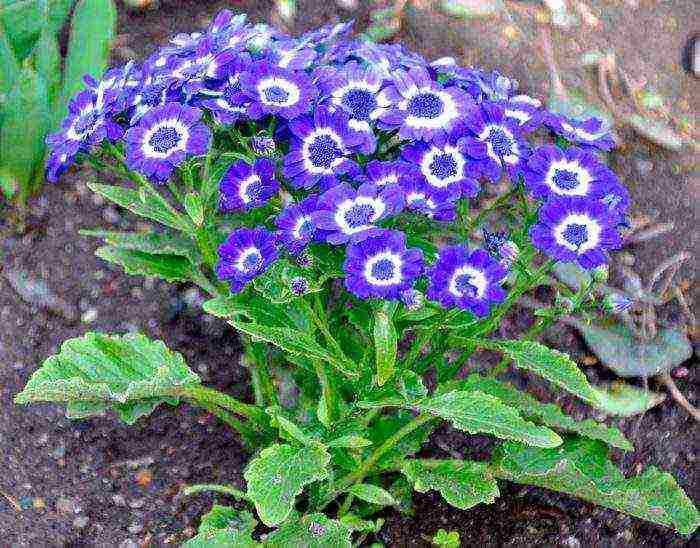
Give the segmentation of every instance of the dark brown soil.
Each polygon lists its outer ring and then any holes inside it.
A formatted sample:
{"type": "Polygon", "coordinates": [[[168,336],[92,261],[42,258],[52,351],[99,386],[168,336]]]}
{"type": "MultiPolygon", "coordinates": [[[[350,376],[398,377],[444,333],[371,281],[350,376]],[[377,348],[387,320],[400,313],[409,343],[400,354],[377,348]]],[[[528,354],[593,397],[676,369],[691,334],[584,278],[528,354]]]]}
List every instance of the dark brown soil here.
{"type": "MultiPolygon", "coordinates": [[[[30,230],[23,236],[4,238],[0,252],[5,271],[0,278],[0,525],[1,546],[157,546],[181,541],[194,532],[200,515],[217,499],[231,505],[234,501],[202,494],[185,501],[174,497],[183,483],[218,482],[242,486],[242,470],[249,457],[233,435],[214,418],[188,406],[162,408],[130,428],[109,417],[76,422],[65,419],[60,409],[52,406],[16,407],[11,401],[43,359],[55,351],[63,340],[94,329],[108,332],[141,331],[179,351],[206,382],[242,398],[249,397],[246,372],[238,365],[238,341],[226,325],[199,312],[199,295],[188,288],[126,276],[94,257],[95,241],[77,235],[78,229],[96,227],[120,228],[135,222],[131,216],[98,200],[86,189],[87,172],[68,177],[57,187],[49,187],[31,205],[30,230]],[[57,313],[23,301],[6,281],[8,269],[19,270],[44,283],[63,301],[57,313]]],[[[464,546],[697,546],[700,538],[684,539],[669,530],[541,489],[502,483],[502,497],[494,504],[459,512],[433,493],[415,496],[415,516],[387,513],[385,527],[375,538],[389,546],[425,546],[439,528],[459,531],[464,546]]],[[[698,83],[683,75],[669,58],[680,55],[683,39],[699,26],[693,2],[679,1],[655,8],[640,8],[640,18],[618,7],[604,11],[606,27],[595,39],[616,49],[631,67],[642,68],[678,106],[697,112],[698,83]],[[664,30],[640,35],[642,25],[664,30]],[[671,30],[669,17],[677,22],[671,30]]],[[[615,159],[617,169],[632,185],[636,212],[658,211],[660,219],[678,222],[680,231],[634,250],[647,273],[660,258],[697,245],[697,187],[688,174],[688,157],[667,154],[626,134],[627,145],[615,159]]],[[[542,96],[544,69],[531,52],[532,34],[524,25],[520,38],[510,43],[497,33],[510,19],[477,23],[467,31],[455,23],[413,10],[402,27],[402,41],[429,57],[450,54],[517,76],[527,92],[542,96]]],[[[698,426],[682,411],[668,402],[645,415],[635,441],[636,451],[622,461],[628,474],[652,463],[673,473],[695,502],[700,500],[697,458],[698,426]]],[[[224,2],[164,2],[158,11],[120,14],[121,45],[143,56],[174,33],[200,27],[224,2]]],[[[361,2],[360,16],[344,11],[333,2],[300,1],[296,32],[353,15],[361,28],[367,21],[367,2],[361,2]]],[[[434,435],[425,454],[482,457],[488,451],[486,441],[444,428],[434,435]]],[[[581,359],[587,353],[571,331],[559,327],[548,333],[549,342],[581,359]]],[[[228,2],[256,20],[269,19],[270,2],[228,2]]],[[[688,377],[677,384],[696,406],[700,377],[692,366],[688,377]]],[[[598,366],[586,369],[591,381],[611,379],[613,375],[598,366]]],[[[636,419],[612,421],[630,436],[636,419]]],[[[582,416],[587,409],[567,401],[567,410],[582,416]]],[[[544,395],[543,387],[532,379],[527,387],[538,395],[544,395]]],[[[512,9],[529,3],[508,2],[512,9]]],[[[692,267],[683,274],[692,280],[692,267]]]]}

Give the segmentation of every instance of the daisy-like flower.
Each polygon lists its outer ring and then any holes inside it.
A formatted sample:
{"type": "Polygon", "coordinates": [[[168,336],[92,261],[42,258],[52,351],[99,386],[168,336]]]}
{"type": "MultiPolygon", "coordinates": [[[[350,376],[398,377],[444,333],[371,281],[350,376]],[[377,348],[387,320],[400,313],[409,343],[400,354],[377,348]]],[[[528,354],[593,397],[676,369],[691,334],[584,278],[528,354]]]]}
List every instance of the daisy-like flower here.
{"type": "Polygon", "coordinates": [[[201,121],[202,111],[192,107],[183,106],[177,103],[169,103],[152,110],[142,117],[137,125],[128,130],[125,137],[127,145],[126,157],[129,168],[139,172],[160,183],[166,182],[175,168],[185,160],[187,156],[205,154],[209,148],[211,133],[208,127],[201,121]]]}
{"type": "Polygon", "coordinates": [[[406,235],[397,231],[382,230],[362,241],[353,243],[348,246],[344,269],[346,274],[345,283],[347,290],[359,298],[363,299],[376,298],[394,300],[399,300],[403,292],[410,289],[413,282],[422,274],[424,266],[422,250],[416,249],[406,249],[406,235]]]}
{"type": "Polygon", "coordinates": [[[316,226],[313,216],[317,209],[318,199],[318,194],[312,194],[298,203],[288,205],[274,221],[279,230],[277,234],[278,240],[292,255],[298,255],[313,241],[324,241],[327,233],[316,226]]]}
{"type": "Polygon", "coordinates": [[[244,228],[236,229],[219,248],[219,262],[216,269],[217,276],[221,280],[229,282],[231,293],[239,293],[253,279],[267,271],[271,264],[277,260],[278,254],[275,245],[276,239],[274,235],[264,228],[259,227],[255,229],[244,228]]]}
{"type": "Polygon", "coordinates": [[[490,232],[485,228],[483,229],[484,243],[484,248],[495,258],[499,260],[506,269],[510,269],[518,257],[520,251],[518,245],[507,237],[509,236],[504,232],[490,232]]]}
{"type": "Polygon", "coordinates": [[[445,199],[457,199],[463,196],[470,197],[476,196],[480,189],[479,184],[472,174],[475,170],[475,162],[464,153],[463,147],[458,145],[453,138],[441,145],[419,142],[405,147],[402,152],[403,159],[417,166],[426,183],[435,191],[436,195],[440,195],[445,199]]]}
{"type": "Polygon", "coordinates": [[[275,114],[287,119],[292,119],[307,112],[316,95],[316,89],[306,74],[302,72],[296,72],[271,65],[263,60],[250,66],[248,71],[240,77],[242,95],[247,105],[249,117],[257,120],[268,114],[275,114]]]}
{"type": "Polygon", "coordinates": [[[505,298],[505,292],[501,286],[503,280],[507,275],[506,269],[487,252],[481,249],[471,252],[466,246],[459,245],[445,247],[440,252],[437,262],[428,273],[430,280],[426,295],[430,299],[438,302],[445,308],[457,307],[464,310],[469,310],[477,316],[482,317],[489,315],[491,305],[502,302],[505,298]]]}
{"type": "Polygon", "coordinates": [[[421,178],[417,179],[410,179],[406,178],[401,181],[401,187],[404,191],[407,208],[416,212],[423,214],[436,221],[453,221],[456,217],[456,205],[455,201],[436,191],[421,178]]]}
{"type": "Polygon", "coordinates": [[[492,182],[498,182],[504,169],[513,180],[522,171],[525,161],[529,155],[529,148],[522,138],[520,129],[518,124],[506,116],[504,107],[500,104],[484,102],[466,120],[466,129],[473,134],[461,140],[463,149],[476,160],[482,173],[492,182]],[[485,148],[477,146],[480,142],[485,148]]]}
{"type": "Polygon", "coordinates": [[[317,80],[324,103],[328,104],[332,109],[342,109],[350,116],[349,125],[352,130],[358,132],[362,137],[362,144],[359,150],[364,154],[372,154],[376,148],[376,137],[372,127],[376,119],[392,105],[386,95],[379,93],[382,88],[384,80],[381,75],[370,67],[360,68],[357,63],[351,62],[342,67],[329,71],[322,71],[322,77],[317,80]]]}
{"type": "Polygon", "coordinates": [[[315,111],[313,116],[303,116],[291,121],[288,126],[293,137],[290,143],[290,152],[285,156],[284,167],[284,174],[296,188],[311,188],[319,183],[324,190],[330,188],[339,182],[339,176],[345,174],[352,176],[359,174],[359,167],[349,157],[360,146],[360,138],[349,128],[347,115],[343,111],[330,112],[320,105],[315,111]]]}
{"type": "Polygon", "coordinates": [[[617,184],[617,179],[611,170],[597,160],[595,155],[575,147],[563,150],[555,146],[548,145],[537,149],[529,159],[524,175],[526,186],[532,191],[533,195],[539,198],[546,198],[552,195],[569,196],[581,196],[595,198],[601,198],[607,194],[609,188],[617,184]]]}
{"type": "Polygon", "coordinates": [[[194,102],[195,106],[200,106],[209,110],[216,121],[223,125],[231,125],[240,119],[247,117],[247,108],[241,94],[240,77],[251,64],[250,56],[245,52],[227,65],[225,70],[226,76],[217,82],[215,86],[209,85],[207,89],[200,91],[200,97],[194,102]]]}
{"type": "Polygon", "coordinates": [[[263,133],[261,133],[251,138],[251,147],[256,154],[260,156],[270,156],[274,155],[276,148],[276,143],[274,139],[270,137],[263,133]]]}
{"type": "Polygon", "coordinates": [[[603,202],[580,197],[557,197],[550,199],[539,211],[539,223],[530,228],[530,236],[535,246],[554,259],[564,262],[576,262],[585,269],[592,269],[607,263],[606,251],[621,247],[621,237],[615,227],[617,220],[610,213],[603,202]]]}
{"type": "Polygon", "coordinates": [[[444,142],[448,134],[473,102],[464,91],[455,86],[443,88],[433,80],[424,68],[415,67],[407,71],[399,71],[394,75],[393,84],[379,92],[381,104],[395,105],[379,115],[379,119],[385,129],[399,129],[399,136],[404,139],[444,142]]]}
{"type": "Polygon", "coordinates": [[[395,215],[401,211],[405,204],[404,193],[398,185],[391,185],[381,188],[368,184],[363,184],[356,190],[346,184],[340,184],[325,192],[319,199],[317,211],[311,216],[317,227],[327,231],[326,241],[334,245],[339,245],[351,241],[357,241],[366,237],[377,231],[376,223],[385,218],[395,215]]]}
{"type": "Polygon", "coordinates": [[[519,128],[522,133],[530,133],[536,130],[542,125],[544,116],[540,108],[542,102],[525,95],[520,95],[500,103],[505,109],[504,113],[506,118],[514,122],[519,128]]]}
{"type": "Polygon", "coordinates": [[[211,39],[204,39],[194,53],[185,57],[176,59],[170,71],[175,87],[181,87],[185,94],[189,97],[199,92],[205,88],[205,82],[209,79],[221,79],[227,75],[227,65],[233,62],[237,56],[237,52],[232,49],[226,49],[217,52],[212,49],[211,39]]]}
{"type": "Polygon", "coordinates": [[[582,148],[590,148],[605,151],[610,151],[616,146],[608,127],[604,126],[602,120],[593,117],[585,120],[574,120],[558,114],[550,113],[544,117],[544,124],[555,134],[561,136],[582,148]]]}
{"type": "Polygon", "coordinates": [[[158,64],[159,60],[152,56],[145,64],[135,85],[131,88],[131,92],[127,98],[125,106],[133,109],[131,116],[131,125],[135,124],[144,115],[151,110],[168,102],[177,102],[181,97],[181,91],[173,87],[175,80],[169,73],[166,67],[158,64]]]}
{"type": "Polygon", "coordinates": [[[414,179],[422,177],[416,165],[408,162],[400,161],[387,162],[376,160],[371,160],[365,167],[365,173],[357,178],[358,182],[369,183],[381,187],[391,184],[398,184],[404,179],[414,179]]]}
{"type": "Polygon", "coordinates": [[[82,78],[86,85],[87,89],[92,91],[95,95],[95,104],[97,109],[105,113],[115,116],[121,113],[126,107],[126,100],[130,93],[138,84],[139,71],[134,61],[130,61],[121,67],[108,69],[100,80],[94,79],[91,75],[86,75],[82,78]]]}
{"type": "Polygon", "coordinates": [[[259,159],[252,165],[244,161],[234,162],[224,175],[220,184],[221,197],[220,202],[220,208],[224,211],[248,210],[265,205],[270,199],[279,192],[280,186],[275,177],[275,168],[274,163],[267,159],[259,159]]]}
{"type": "Polygon", "coordinates": [[[606,206],[611,215],[617,219],[619,225],[629,226],[627,215],[629,211],[630,202],[631,202],[628,189],[619,182],[608,187],[605,194],[600,199],[606,206]]]}
{"type": "Polygon", "coordinates": [[[266,56],[269,61],[279,67],[292,70],[304,70],[311,65],[318,55],[314,49],[301,45],[295,40],[289,39],[275,42],[266,56]]]}

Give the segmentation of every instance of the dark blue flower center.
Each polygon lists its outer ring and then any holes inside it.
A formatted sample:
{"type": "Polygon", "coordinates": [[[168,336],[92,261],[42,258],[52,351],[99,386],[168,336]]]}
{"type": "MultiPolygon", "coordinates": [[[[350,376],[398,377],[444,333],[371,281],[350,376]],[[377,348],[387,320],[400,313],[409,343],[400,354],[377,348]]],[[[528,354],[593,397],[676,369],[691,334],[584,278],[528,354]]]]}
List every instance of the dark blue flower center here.
{"type": "Polygon", "coordinates": [[[166,153],[178,146],[182,135],[174,128],[167,126],[163,127],[159,127],[152,135],[149,140],[149,144],[152,149],[160,153],[166,153]]]}
{"type": "Polygon", "coordinates": [[[432,175],[437,178],[442,179],[453,177],[457,174],[457,163],[451,154],[447,153],[443,153],[435,156],[429,167],[432,175]]]}
{"type": "Polygon", "coordinates": [[[312,237],[315,232],[316,228],[313,222],[309,219],[306,219],[301,225],[298,230],[299,238],[307,239],[312,237]]]}
{"type": "Polygon", "coordinates": [[[419,93],[409,100],[407,108],[407,112],[414,117],[432,119],[439,117],[443,113],[444,105],[442,99],[433,93],[419,93]]]}
{"type": "Polygon", "coordinates": [[[236,105],[236,96],[240,91],[240,85],[237,81],[235,85],[230,85],[226,87],[222,94],[222,98],[226,100],[230,105],[236,105]]]}
{"type": "Polygon", "coordinates": [[[261,180],[255,180],[246,187],[245,192],[247,198],[252,202],[259,200],[263,192],[265,187],[261,180]]]}
{"type": "Polygon", "coordinates": [[[495,153],[501,157],[512,155],[513,140],[506,134],[502,128],[494,127],[489,131],[488,139],[495,153]]]}
{"type": "Polygon", "coordinates": [[[313,142],[308,148],[308,154],[310,162],[316,167],[330,168],[334,160],[342,155],[342,152],[333,138],[328,135],[320,135],[315,138],[313,142]]]}
{"type": "Polygon", "coordinates": [[[575,188],[579,185],[578,177],[577,173],[569,170],[563,169],[555,169],[553,177],[553,181],[555,185],[564,190],[571,190],[575,188]]]}
{"type": "Polygon", "coordinates": [[[478,295],[478,289],[475,285],[471,283],[472,277],[468,274],[460,274],[456,279],[454,284],[456,289],[461,295],[465,295],[470,297],[474,297],[478,295]]]}
{"type": "Polygon", "coordinates": [[[570,223],[562,233],[563,238],[568,242],[577,248],[584,244],[588,239],[588,231],[587,226],[583,224],[570,223]]]}
{"type": "Polygon", "coordinates": [[[189,66],[184,67],[179,73],[186,79],[193,79],[201,77],[206,71],[207,67],[207,63],[196,63],[189,66]]]}
{"type": "Polygon", "coordinates": [[[265,100],[270,103],[285,103],[289,97],[289,93],[281,87],[276,85],[274,85],[264,89],[265,100]]]}
{"type": "Polygon", "coordinates": [[[160,105],[163,101],[164,92],[167,86],[164,82],[159,82],[144,87],[141,91],[141,103],[152,107],[160,105]]]}
{"type": "Polygon", "coordinates": [[[74,131],[79,134],[85,133],[93,129],[98,119],[98,115],[95,111],[91,111],[78,117],[74,125],[74,131]]]}
{"type": "Polygon", "coordinates": [[[255,271],[259,268],[263,261],[262,255],[257,252],[251,252],[246,255],[242,262],[242,268],[245,272],[250,273],[255,271]]]}
{"type": "Polygon", "coordinates": [[[377,106],[377,101],[375,95],[369,91],[364,89],[357,88],[347,91],[342,98],[342,103],[350,112],[355,120],[368,120],[372,112],[377,106]]]}
{"type": "Polygon", "coordinates": [[[375,215],[375,210],[373,206],[369,204],[358,204],[353,206],[345,213],[344,217],[346,224],[351,228],[355,228],[371,224],[374,213],[375,215]]]}
{"type": "Polygon", "coordinates": [[[374,263],[371,269],[371,274],[374,279],[386,281],[391,279],[394,277],[395,265],[391,260],[384,258],[374,263]]]}

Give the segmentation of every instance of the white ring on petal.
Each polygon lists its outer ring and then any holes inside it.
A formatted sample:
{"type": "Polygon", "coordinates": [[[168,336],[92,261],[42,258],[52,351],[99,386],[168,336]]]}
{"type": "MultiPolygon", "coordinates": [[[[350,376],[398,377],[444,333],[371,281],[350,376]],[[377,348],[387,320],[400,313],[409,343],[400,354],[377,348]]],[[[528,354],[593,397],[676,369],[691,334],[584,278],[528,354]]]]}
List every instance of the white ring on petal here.
{"type": "Polygon", "coordinates": [[[432,146],[430,150],[425,153],[421,161],[421,171],[430,185],[437,188],[444,188],[462,179],[466,161],[464,157],[461,153],[458,148],[450,145],[446,145],[442,148],[432,146]],[[455,163],[456,171],[455,175],[444,178],[439,178],[432,174],[430,166],[437,156],[441,156],[446,154],[449,155],[455,163]]]}
{"type": "Polygon", "coordinates": [[[251,245],[250,247],[243,249],[234,264],[235,264],[236,269],[243,273],[250,273],[251,269],[245,267],[245,262],[251,257],[255,256],[259,257],[259,260],[262,261],[262,255],[257,247],[251,245]]]}
{"type": "Polygon", "coordinates": [[[365,265],[363,273],[365,279],[370,285],[384,287],[394,285],[400,283],[402,280],[401,270],[402,264],[401,256],[390,251],[385,251],[377,254],[368,259],[365,265]],[[386,260],[391,261],[393,268],[391,278],[385,280],[377,278],[373,275],[372,270],[377,263],[386,260]]]}
{"type": "Polygon", "coordinates": [[[379,198],[374,198],[366,196],[359,196],[354,199],[349,199],[345,200],[338,205],[336,211],[334,218],[337,225],[344,234],[352,235],[374,227],[373,223],[381,218],[386,208],[386,204],[379,198]],[[353,207],[367,205],[371,207],[373,212],[367,224],[354,227],[349,226],[345,218],[345,216],[353,207]]]}
{"type": "Polygon", "coordinates": [[[457,287],[457,282],[461,277],[465,275],[469,276],[470,282],[469,282],[477,291],[476,297],[482,299],[486,291],[488,284],[488,280],[485,275],[484,272],[469,265],[464,265],[454,271],[449,283],[448,291],[456,297],[461,297],[465,296],[463,291],[457,287]]]}
{"type": "Polygon", "coordinates": [[[160,121],[151,127],[144,135],[141,147],[142,151],[147,158],[154,158],[163,159],[169,157],[174,151],[186,151],[186,145],[189,139],[189,128],[181,123],[177,118],[160,121]],[[179,134],[179,143],[165,152],[160,152],[156,150],[150,145],[150,141],[153,135],[161,128],[172,128],[179,134]]]}
{"type": "Polygon", "coordinates": [[[249,187],[253,184],[257,182],[261,182],[259,175],[253,174],[248,177],[239,183],[239,196],[244,203],[247,204],[251,202],[252,200],[247,192],[249,187]]]}
{"type": "Polygon", "coordinates": [[[302,239],[301,232],[302,228],[308,223],[312,223],[312,219],[310,215],[305,215],[298,218],[294,228],[292,231],[292,235],[293,235],[295,239],[302,239]]]}
{"type": "Polygon", "coordinates": [[[284,78],[272,77],[263,79],[259,82],[256,88],[257,93],[260,100],[265,105],[281,107],[289,107],[295,105],[300,99],[300,88],[293,82],[284,78]],[[273,87],[277,87],[288,93],[287,98],[283,101],[269,101],[265,94],[265,90],[273,87]]]}
{"type": "Polygon", "coordinates": [[[589,193],[590,184],[593,178],[588,171],[575,160],[571,161],[565,159],[563,160],[556,160],[551,163],[545,177],[545,183],[555,194],[569,196],[585,196],[589,193]],[[557,170],[565,170],[576,174],[577,180],[577,186],[571,189],[566,189],[562,188],[555,183],[554,178],[557,170]]]}
{"type": "Polygon", "coordinates": [[[554,228],[553,233],[556,242],[560,245],[579,254],[583,253],[598,246],[602,229],[596,220],[585,214],[569,214],[554,228]],[[582,225],[586,227],[587,233],[587,239],[583,244],[578,247],[567,240],[563,235],[567,228],[571,224],[582,225]]]}
{"type": "Polygon", "coordinates": [[[437,91],[430,88],[419,88],[413,85],[409,90],[408,96],[404,96],[404,100],[400,102],[398,106],[400,110],[407,112],[408,105],[411,99],[417,95],[422,94],[428,94],[436,96],[442,101],[443,109],[441,114],[434,118],[417,117],[409,114],[405,119],[405,124],[411,128],[424,129],[439,129],[448,126],[453,120],[459,116],[457,106],[450,94],[443,91],[437,91]]]}

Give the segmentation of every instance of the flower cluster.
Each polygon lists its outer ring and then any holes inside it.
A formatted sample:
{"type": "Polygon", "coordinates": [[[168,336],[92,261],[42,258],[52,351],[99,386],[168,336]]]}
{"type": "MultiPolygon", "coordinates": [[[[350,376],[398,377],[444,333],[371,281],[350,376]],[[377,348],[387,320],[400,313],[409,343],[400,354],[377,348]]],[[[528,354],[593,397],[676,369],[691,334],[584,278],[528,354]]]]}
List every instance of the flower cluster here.
{"type": "MultiPolygon", "coordinates": [[[[241,214],[268,207],[268,214],[256,216],[258,227],[236,229],[220,248],[219,278],[228,281],[232,292],[239,292],[281,257],[299,258],[312,242],[344,248],[344,285],[355,297],[400,300],[415,306],[425,297],[445,307],[459,307],[482,317],[505,298],[504,281],[517,259],[518,246],[504,236],[487,240],[487,250],[473,249],[456,225],[460,205],[478,196],[485,183],[510,182],[514,189],[531,193],[530,204],[541,205],[538,221],[528,226],[530,243],[557,261],[574,261],[589,269],[605,263],[607,251],[620,245],[619,225],[624,222],[629,197],[613,173],[601,163],[600,154],[614,146],[609,133],[597,119],[574,120],[546,111],[537,100],[517,92],[518,83],[500,74],[460,67],[450,57],[430,63],[397,45],[379,45],[350,37],[352,24],[337,24],[293,38],[265,25],[250,25],[244,17],[223,10],[203,32],[178,35],[139,67],[133,63],[109,71],[101,81],[86,80],[87,88],[74,99],[60,131],[47,138],[51,151],[46,174],[54,181],[71,165],[96,151],[118,150],[127,167],[156,184],[169,182],[192,157],[230,152],[234,157],[220,180],[220,209],[223,214],[241,214]],[[411,245],[415,223],[432,224],[447,245],[435,253],[426,253],[411,245]],[[530,137],[537,133],[556,139],[557,145],[535,146],[530,137]]],[[[303,278],[293,290],[303,294],[303,278]]]]}

